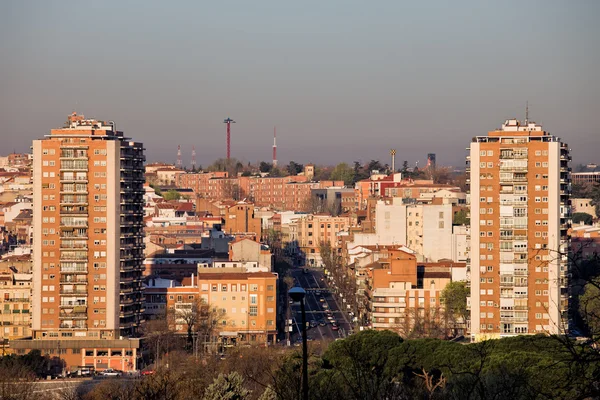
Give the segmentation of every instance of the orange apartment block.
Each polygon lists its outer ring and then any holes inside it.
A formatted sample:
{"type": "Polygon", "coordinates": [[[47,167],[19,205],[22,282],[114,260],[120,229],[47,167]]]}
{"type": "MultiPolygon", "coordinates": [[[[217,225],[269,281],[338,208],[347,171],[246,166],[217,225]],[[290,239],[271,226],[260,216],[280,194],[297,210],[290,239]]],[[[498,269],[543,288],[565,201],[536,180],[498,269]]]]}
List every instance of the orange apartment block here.
{"type": "Polygon", "coordinates": [[[319,266],[323,264],[320,254],[320,247],[321,243],[329,243],[336,250],[341,252],[341,242],[338,234],[349,229],[351,219],[347,216],[341,216],[335,217],[324,214],[310,214],[301,216],[289,224],[289,237],[291,242],[297,242],[299,249],[304,255],[306,265],[319,266]]]}
{"type": "MultiPolygon", "coordinates": [[[[190,309],[196,301],[208,305],[218,317],[214,338],[206,338],[210,343],[228,346],[241,343],[254,344],[274,344],[276,340],[277,298],[277,274],[264,272],[245,273],[235,272],[206,272],[199,270],[198,276],[184,279],[181,286],[167,287],[147,287],[145,292],[149,309],[165,309],[164,304],[172,312],[183,309],[190,309]]],[[[174,329],[181,334],[187,334],[187,326],[184,321],[175,321],[174,329]]]]}
{"type": "Polygon", "coordinates": [[[569,150],[567,144],[543,130],[541,126],[527,121],[523,124],[514,119],[505,122],[500,129],[489,132],[487,136],[473,137],[467,162],[470,166],[471,226],[471,294],[470,301],[472,338],[478,340],[523,334],[547,333],[558,334],[568,329],[568,283],[569,265],[566,258],[569,245],[568,229],[571,223],[569,150]]]}
{"type": "Polygon", "coordinates": [[[188,173],[177,176],[177,187],[194,189],[196,196],[204,199],[217,200],[233,198],[242,199],[247,199],[252,202],[258,207],[270,206],[278,209],[293,210],[303,209],[309,201],[311,194],[311,190],[333,186],[343,186],[343,182],[337,181],[310,182],[307,176],[302,175],[281,177],[239,177],[233,178],[226,176],[219,176],[214,173],[188,173]]]}
{"type": "Polygon", "coordinates": [[[255,209],[255,204],[240,201],[233,205],[226,208],[225,213],[223,231],[230,234],[250,233],[254,233],[257,238],[262,237],[262,222],[260,218],[256,218],[254,213],[255,209]]]}
{"type": "Polygon", "coordinates": [[[115,129],[115,123],[87,119],[73,112],[62,129],[54,129],[43,139],[33,141],[34,220],[32,321],[33,341],[17,341],[10,346],[19,350],[40,349],[44,351],[57,351],[71,369],[87,365],[100,369],[111,367],[127,370],[136,369],[139,339],[126,339],[136,336],[143,317],[143,296],[142,277],[144,253],[143,232],[144,157],[142,144],[125,137],[115,129]]]}
{"type": "Polygon", "coordinates": [[[364,292],[365,317],[373,329],[383,330],[388,329],[398,331],[401,335],[406,334],[410,331],[416,319],[423,318],[432,323],[438,322],[442,315],[442,305],[440,301],[441,294],[446,285],[451,281],[451,269],[439,264],[417,266],[416,255],[404,251],[388,249],[389,258],[380,259],[366,267],[366,288],[364,292]]]}

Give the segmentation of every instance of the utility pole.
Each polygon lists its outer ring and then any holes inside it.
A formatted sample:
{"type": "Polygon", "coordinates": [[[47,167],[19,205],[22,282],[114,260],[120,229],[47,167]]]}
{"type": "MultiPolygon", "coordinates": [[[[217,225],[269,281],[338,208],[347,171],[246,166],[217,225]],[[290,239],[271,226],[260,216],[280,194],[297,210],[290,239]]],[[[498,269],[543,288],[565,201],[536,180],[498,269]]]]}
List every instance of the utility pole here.
{"type": "Polygon", "coordinates": [[[230,159],[230,146],[231,140],[230,142],[231,132],[231,124],[237,122],[229,118],[228,118],[224,120],[224,122],[227,126],[227,139],[226,158],[228,162],[230,159]]]}

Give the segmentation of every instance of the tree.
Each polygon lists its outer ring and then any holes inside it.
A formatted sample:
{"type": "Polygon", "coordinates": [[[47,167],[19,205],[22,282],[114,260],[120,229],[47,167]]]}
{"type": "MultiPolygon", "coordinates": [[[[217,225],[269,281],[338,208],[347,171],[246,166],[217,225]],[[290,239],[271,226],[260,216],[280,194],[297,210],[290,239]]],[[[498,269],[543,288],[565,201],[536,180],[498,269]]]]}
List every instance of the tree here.
{"type": "Polygon", "coordinates": [[[198,298],[194,298],[190,303],[176,304],[175,308],[171,312],[171,323],[177,325],[185,324],[187,333],[187,347],[191,350],[193,345],[194,333],[197,329],[203,314],[208,306],[205,302],[198,298]]]}
{"type": "Polygon", "coordinates": [[[260,172],[265,173],[267,173],[271,171],[273,167],[273,164],[263,161],[261,161],[259,165],[259,168],[260,172]]]}
{"type": "Polygon", "coordinates": [[[345,185],[349,186],[353,184],[355,175],[354,171],[348,164],[344,163],[340,163],[332,170],[330,177],[331,180],[339,180],[344,181],[345,185]]]}
{"type": "Polygon", "coordinates": [[[236,372],[233,372],[226,375],[221,373],[206,390],[202,400],[243,400],[249,398],[251,392],[244,387],[244,380],[242,376],[236,372]]]}
{"type": "Polygon", "coordinates": [[[470,294],[469,289],[465,281],[455,281],[447,284],[443,290],[440,299],[445,308],[447,320],[455,331],[456,336],[458,333],[458,328],[466,325],[468,313],[467,308],[467,298],[470,294]]]}
{"type": "Polygon", "coordinates": [[[371,160],[368,164],[366,170],[367,168],[367,173],[370,175],[372,171],[376,171],[374,170],[380,171],[384,168],[378,160],[371,160]]]}
{"type": "Polygon", "coordinates": [[[402,164],[401,174],[407,174],[408,172],[408,161],[406,160],[404,160],[402,164]]]}
{"type": "Polygon", "coordinates": [[[181,194],[175,190],[172,190],[172,189],[163,194],[163,196],[164,200],[169,201],[175,200],[179,200],[181,198],[181,194]]]}
{"type": "Polygon", "coordinates": [[[287,171],[289,174],[290,175],[297,175],[300,173],[304,170],[304,166],[303,164],[299,164],[291,160],[287,167],[287,171]]]}
{"type": "Polygon", "coordinates": [[[578,224],[582,222],[586,225],[591,225],[593,222],[593,216],[587,213],[579,212],[572,214],[572,219],[573,223],[578,224]]]}
{"type": "Polygon", "coordinates": [[[596,278],[588,282],[585,286],[583,295],[579,298],[579,312],[590,334],[596,340],[600,339],[600,278],[596,278]]]}
{"type": "Polygon", "coordinates": [[[468,212],[464,209],[460,210],[454,214],[453,219],[453,225],[469,225],[470,221],[468,217],[468,212]]]}
{"type": "Polygon", "coordinates": [[[396,386],[394,382],[394,372],[390,367],[390,351],[402,344],[402,338],[392,331],[382,331],[366,330],[350,336],[342,341],[333,342],[326,351],[323,356],[325,368],[334,369],[328,378],[333,379],[341,398],[358,399],[381,399],[390,398],[389,393],[393,391],[396,386]]]}

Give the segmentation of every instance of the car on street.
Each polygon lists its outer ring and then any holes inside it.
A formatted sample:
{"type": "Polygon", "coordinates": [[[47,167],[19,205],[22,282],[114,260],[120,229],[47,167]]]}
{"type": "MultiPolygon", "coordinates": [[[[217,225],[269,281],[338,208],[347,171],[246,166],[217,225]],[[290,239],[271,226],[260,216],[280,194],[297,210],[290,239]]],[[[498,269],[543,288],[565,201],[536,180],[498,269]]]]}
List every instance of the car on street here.
{"type": "Polygon", "coordinates": [[[339,326],[337,325],[335,321],[333,321],[332,324],[332,330],[335,331],[339,330],[339,326]]]}
{"type": "Polygon", "coordinates": [[[334,317],[331,315],[327,315],[327,320],[330,322],[335,321],[334,317]]]}
{"type": "Polygon", "coordinates": [[[325,302],[325,298],[324,297],[320,297],[319,300],[321,302],[325,302]]]}
{"type": "Polygon", "coordinates": [[[321,292],[318,290],[316,291],[315,292],[316,297],[317,296],[321,296],[321,292]]]}
{"type": "Polygon", "coordinates": [[[311,320],[310,323],[311,328],[314,328],[318,326],[318,322],[315,320],[311,320]]]}
{"type": "Polygon", "coordinates": [[[107,377],[119,377],[123,374],[121,373],[123,372],[110,368],[100,372],[101,377],[102,376],[107,377]]]}
{"type": "Polygon", "coordinates": [[[324,303],[322,306],[323,309],[327,310],[329,307],[327,303],[324,303]]]}
{"type": "Polygon", "coordinates": [[[327,325],[327,321],[326,323],[325,319],[321,319],[320,321],[319,319],[319,326],[325,326],[327,325]]]}

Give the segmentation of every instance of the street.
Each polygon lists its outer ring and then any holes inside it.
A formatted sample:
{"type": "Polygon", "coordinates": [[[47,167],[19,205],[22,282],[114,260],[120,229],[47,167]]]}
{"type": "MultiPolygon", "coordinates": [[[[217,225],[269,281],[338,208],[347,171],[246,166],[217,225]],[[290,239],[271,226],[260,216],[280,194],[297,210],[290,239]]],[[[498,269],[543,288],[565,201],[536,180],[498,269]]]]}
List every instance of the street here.
{"type": "MultiPolygon", "coordinates": [[[[301,286],[308,293],[305,299],[306,315],[306,320],[310,323],[314,320],[313,325],[320,324],[316,326],[309,327],[307,331],[308,340],[327,341],[332,341],[338,338],[345,338],[349,333],[352,326],[347,312],[341,309],[333,294],[329,293],[329,289],[322,269],[312,268],[308,268],[306,274],[302,268],[297,268],[292,271],[292,276],[295,280],[297,285],[301,286]]],[[[300,303],[296,303],[292,305],[293,334],[291,336],[291,344],[297,344],[301,342],[300,325],[302,320],[300,303]]]]}

